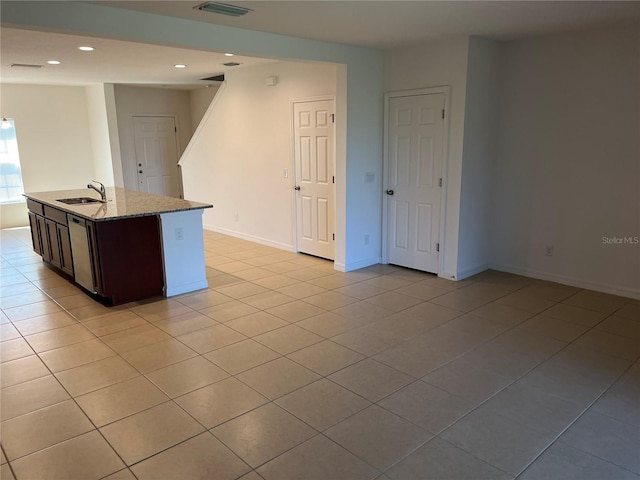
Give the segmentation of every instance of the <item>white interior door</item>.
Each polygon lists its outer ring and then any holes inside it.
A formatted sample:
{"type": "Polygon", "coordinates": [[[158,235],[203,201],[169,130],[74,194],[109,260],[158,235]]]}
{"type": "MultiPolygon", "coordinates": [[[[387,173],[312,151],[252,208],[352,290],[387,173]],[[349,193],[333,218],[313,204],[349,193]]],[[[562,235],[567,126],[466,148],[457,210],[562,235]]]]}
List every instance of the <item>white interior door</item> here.
{"type": "Polygon", "coordinates": [[[174,117],[133,116],[134,130],[135,156],[138,186],[138,191],[181,198],[181,183],[178,162],[177,132],[174,117]]]}
{"type": "Polygon", "coordinates": [[[394,97],[389,99],[388,120],[388,179],[387,183],[388,255],[389,263],[434,273],[438,273],[439,257],[439,234],[442,166],[443,162],[444,114],[445,94],[427,94],[414,96],[394,97]]]}
{"type": "Polygon", "coordinates": [[[334,114],[333,100],[294,102],[294,146],[296,190],[296,231],[298,251],[329,259],[334,259],[334,227],[335,223],[334,216],[334,114]]]}

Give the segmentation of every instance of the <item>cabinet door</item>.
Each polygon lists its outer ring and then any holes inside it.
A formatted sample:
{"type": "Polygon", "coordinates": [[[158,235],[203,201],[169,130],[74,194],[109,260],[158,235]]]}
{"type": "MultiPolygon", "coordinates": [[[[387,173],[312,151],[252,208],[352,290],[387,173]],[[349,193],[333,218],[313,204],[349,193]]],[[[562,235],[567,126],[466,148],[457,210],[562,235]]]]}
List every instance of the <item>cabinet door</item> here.
{"type": "Polygon", "coordinates": [[[61,261],[60,246],[58,238],[58,233],[57,226],[56,222],[45,218],[46,236],[48,240],[50,249],[49,250],[49,259],[50,263],[59,268],[61,268],[61,261]]]}
{"type": "Polygon", "coordinates": [[[68,227],[60,224],[56,224],[57,231],[60,250],[60,268],[66,273],[73,276],[73,271],[72,258],[70,238],[69,231],[68,227]]]}
{"type": "Polygon", "coordinates": [[[36,253],[42,256],[43,254],[42,249],[42,245],[41,234],[39,229],[39,225],[37,219],[37,215],[31,212],[28,212],[28,215],[32,239],[33,249],[36,253]]]}
{"type": "Polygon", "coordinates": [[[40,234],[41,244],[42,249],[41,253],[43,257],[46,261],[51,261],[51,249],[47,232],[47,227],[45,218],[38,215],[37,214],[36,219],[38,226],[38,230],[40,234]]]}

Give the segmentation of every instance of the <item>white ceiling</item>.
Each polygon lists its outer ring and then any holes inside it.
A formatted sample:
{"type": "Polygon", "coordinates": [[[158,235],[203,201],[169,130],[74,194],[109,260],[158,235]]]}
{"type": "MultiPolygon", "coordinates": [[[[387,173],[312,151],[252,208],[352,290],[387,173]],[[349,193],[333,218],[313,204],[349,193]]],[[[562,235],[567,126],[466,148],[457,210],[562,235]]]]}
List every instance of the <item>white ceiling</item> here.
{"type": "MultiPolygon", "coordinates": [[[[243,17],[229,17],[193,9],[201,0],[161,1],[121,1],[91,3],[236,27],[381,49],[387,49],[429,42],[439,38],[463,35],[483,35],[500,41],[544,34],[601,27],[632,21],[640,21],[640,2],[596,1],[362,1],[324,1],[308,0],[286,1],[245,1],[221,0],[226,3],[244,6],[254,10],[243,17]]],[[[0,31],[0,81],[8,83],[35,83],[83,85],[100,82],[137,84],[176,85],[181,89],[204,84],[199,79],[229,70],[220,64],[231,59],[219,52],[207,52],[97,38],[2,27],[0,31]],[[11,68],[12,63],[44,65],[41,69],[11,68]],[[86,53],[76,50],[82,43],[96,47],[94,52],[86,53]],[[188,68],[179,71],[172,66],[177,63],[187,64],[188,68]],[[49,60],[60,60],[62,65],[50,66],[45,63],[49,60]]],[[[244,67],[274,60],[245,57],[233,57],[244,67]]]]}
{"type": "Polygon", "coordinates": [[[191,89],[217,83],[199,80],[223,73],[232,68],[240,68],[269,62],[273,60],[240,56],[228,57],[221,53],[175,48],[108,39],[8,28],[1,28],[0,33],[0,81],[7,83],[66,85],[85,85],[97,83],[145,84],[185,89],[191,89]],[[41,65],[42,68],[11,67],[15,63],[22,64],[41,65]],[[95,48],[94,52],[83,52],[77,49],[84,44],[95,48]],[[221,64],[230,61],[241,63],[239,67],[226,67],[221,64]],[[61,65],[48,65],[48,60],[59,60],[61,65]],[[174,64],[187,64],[187,69],[176,69],[174,64]]]}
{"type": "Polygon", "coordinates": [[[500,40],[571,30],[587,29],[640,18],[640,1],[511,1],[507,0],[489,1],[474,0],[470,1],[381,0],[357,1],[344,0],[250,1],[218,0],[223,3],[249,8],[253,11],[243,17],[230,17],[193,9],[205,0],[177,1],[101,1],[100,4],[158,14],[261,31],[382,49],[387,49],[425,42],[440,37],[463,35],[481,35],[500,40]]]}

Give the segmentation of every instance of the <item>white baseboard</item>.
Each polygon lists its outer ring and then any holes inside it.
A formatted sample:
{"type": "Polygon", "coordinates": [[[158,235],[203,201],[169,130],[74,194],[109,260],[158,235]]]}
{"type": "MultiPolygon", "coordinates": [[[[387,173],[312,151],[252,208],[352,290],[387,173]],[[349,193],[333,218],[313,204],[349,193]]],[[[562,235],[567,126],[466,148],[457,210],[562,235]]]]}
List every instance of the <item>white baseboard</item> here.
{"type": "Polygon", "coordinates": [[[167,286],[165,294],[166,297],[171,297],[200,290],[207,289],[208,287],[208,280],[203,280],[205,281],[194,282],[187,284],[171,286],[167,286]]]}
{"type": "Polygon", "coordinates": [[[210,231],[220,233],[234,237],[254,242],[263,245],[272,247],[291,252],[295,252],[294,246],[292,245],[282,243],[263,238],[223,228],[210,225],[203,225],[204,229],[210,231]]]}
{"type": "Polygon", "coordinates": [[[381,257],[370,257],[370,258],[346,264],[334,262],[334,268],[339,271],[346,272],[357,270],[363,268],[381,263],[381,257]]]}
{"type": "Polygon", "coordinates": [[[594,282],[574,277],[554,274],[552,273],[528,269],[515,266],[507,265],[491,264],[489,268],[500,271],[526,276],[537,279],[551,281],[567,285],[601,292],[635,299],[640,299],[640,290],[622,286],[594,282]]]}
{"type": "Polygon", "coordinates": [[[490,264],[484,264],[482,265],[476,266],[459,271],[457,275],[456,280],[462,280],[482,272],[490,268],[490,264]]]}

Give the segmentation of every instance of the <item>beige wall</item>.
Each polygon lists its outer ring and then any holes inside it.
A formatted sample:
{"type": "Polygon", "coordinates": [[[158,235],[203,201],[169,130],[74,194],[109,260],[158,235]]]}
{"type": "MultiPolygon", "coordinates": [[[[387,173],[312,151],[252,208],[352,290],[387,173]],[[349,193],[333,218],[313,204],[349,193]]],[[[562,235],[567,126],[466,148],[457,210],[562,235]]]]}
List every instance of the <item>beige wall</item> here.
{"type": "Polygon", "coordinates": [[[334,66],[319,64],[287,63],[283,62],[231,71],[212,108],[181,161],[184,182],[185,198],[214,204],[214,208],[205,210],[203,219],[205,227],[289,249],[293,249],[293,165],[291,127],[291,100],[327,94],[336,94],[336,70],[334,66]],[[266,76],[278,76],[278,84],[272,87],[264,85],[266,76]],[[284,178],[284,169],[289,170],[289,178],[284,178]]]}
{"type": "Polygon", "coordinates": [[[640,244],[605,244],[602,237],[640,238],[640,28],[617,28],[611,29],[544,37],[510,43],[506,48],[501,105],[500,151],[494,173],[494,193],[493,252],[495,267],[505,270],[614,293],[640,297],[640,244]],[[545,256],[546,245],[554,245],[554,256],[545,256]]]}
{"type": "MultiPolygon", "coordinates": [[[[0,106],[3,115],[14,118],[17,132],[24,188],[28,192],[84,188],[94,175],[93,151],[91,141],[85,87],[24,85],[2,84],[0,106]]],[[[28,224],[26,208],[18,206],[3,206],[1,210],[1,224],[2,228],[28,224]]]]}

